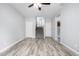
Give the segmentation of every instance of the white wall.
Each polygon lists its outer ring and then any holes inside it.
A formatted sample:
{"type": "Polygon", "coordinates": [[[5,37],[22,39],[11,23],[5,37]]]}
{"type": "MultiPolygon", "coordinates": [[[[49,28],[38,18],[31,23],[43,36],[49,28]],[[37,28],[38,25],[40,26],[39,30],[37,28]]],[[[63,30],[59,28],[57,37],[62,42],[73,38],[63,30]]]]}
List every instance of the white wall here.
{"type": "Polygon", "coordinates": [[[45,36],[50,37],[51,37],[51,22],[46,22],[45,33],[46,31],[45,36]]]}
{"type": "MultiPolygon", "coordinates": [[[[26,38],[30,37],[35,38],[35,23],[36,25],[35,21],[36,23],[36,18],[34,17],[30,18],[26,18],[26,38]]],[[[46,21],[45,25],[46,23],[45,28],[45,33],[44,31],[45,36],[51,37],[51,20],[48,18],[47,17],[45,23],[46,21]]]]}
{"type": "Polygon", "coordinates": [[[52,33],[51,32],[51,18],[46,18],[46,19],[45,23],[46,21],[45,25],[46,23],[45,28],[45,36],[50,37],[51,37],[52,33]]]}
{"type": "Polygon", "coordinates": [[[24,38],[25,36],[25,22],[24,17],[23,17],[14,9],[10,6],[6,4],[0,4],[0,50],[2,50],[7,47],[19,40],[24,38]]]}
{"type": "Polygon", "coordinates": [[[52,38],[56,39],[55,38],[55,18],[53,18],[55,17],[51,18],[51,32],[52,38]]]}
{"type": "Polygon", "coordinates": [[[26,38],[31,37],[31,38],[35,38],[35,18],[31,17],[33,18],[26,18],[26,38]]]}
{"type": "Polygon", "coordinates": [[[65,5],[64,6],[64,7],[61,11],[61,17],[60,15],[61,25],[61,42],[75,50],[79,52],[79,4],[67,4],[65,5]]]}
{"type": "Polygon", "coordinates": [[[60,17],[56,16],[54,18],[53,16],[51,23],[52,32],[52,36],[55,40],[59,40],[56,38],[58,37],[57,32],[57,21],[60,21],[60,17]]]}

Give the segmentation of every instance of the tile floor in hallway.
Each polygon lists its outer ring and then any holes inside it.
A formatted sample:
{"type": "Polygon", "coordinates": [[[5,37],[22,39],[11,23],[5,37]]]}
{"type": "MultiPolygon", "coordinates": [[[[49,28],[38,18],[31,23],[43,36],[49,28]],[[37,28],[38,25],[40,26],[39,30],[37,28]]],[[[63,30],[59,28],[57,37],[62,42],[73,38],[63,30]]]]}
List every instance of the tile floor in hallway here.
{"type": "Polygon", "coordinates": [[[25,39],[22,41],[21,41],[11,48],[9,49],[6,55],[7,56],[71,56],[71,53],[68,52],[66,48],[64,48],[64,46],[60,44],[59,44],[55,41],[53,39],[47,38],[45,39],[25,39]]]}

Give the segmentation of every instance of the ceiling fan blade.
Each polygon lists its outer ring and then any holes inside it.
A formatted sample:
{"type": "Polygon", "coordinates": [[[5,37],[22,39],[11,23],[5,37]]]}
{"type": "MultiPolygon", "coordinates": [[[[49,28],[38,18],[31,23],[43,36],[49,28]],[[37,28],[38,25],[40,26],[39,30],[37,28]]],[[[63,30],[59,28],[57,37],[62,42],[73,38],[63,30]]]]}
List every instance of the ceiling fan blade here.
{"type": "Polygon", "coordinates": [[[50,5],[52,3],[40,3],[43,5],[50,5]]]}
{"type": "Polygon", "coordinates": [[[27,7],[31,7],[35,4],[32,4],[27,7]]]}

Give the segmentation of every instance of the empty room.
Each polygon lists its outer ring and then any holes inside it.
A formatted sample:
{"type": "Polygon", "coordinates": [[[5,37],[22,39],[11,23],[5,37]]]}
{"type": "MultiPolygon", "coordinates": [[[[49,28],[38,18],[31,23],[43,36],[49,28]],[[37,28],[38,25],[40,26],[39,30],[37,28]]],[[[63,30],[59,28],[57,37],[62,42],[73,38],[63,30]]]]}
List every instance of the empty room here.
{"type": "Polygon", "coordinates": [[[79,56],[79,3],[0,3],[0,56],[79,56]]]}

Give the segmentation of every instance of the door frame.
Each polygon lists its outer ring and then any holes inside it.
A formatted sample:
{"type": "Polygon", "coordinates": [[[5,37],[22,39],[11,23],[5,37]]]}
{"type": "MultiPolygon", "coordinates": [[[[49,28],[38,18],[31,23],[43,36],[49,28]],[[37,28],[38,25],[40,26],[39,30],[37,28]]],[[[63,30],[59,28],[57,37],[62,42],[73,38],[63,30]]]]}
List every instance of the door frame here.
{"type": "MultiPolygon", "coordinates": [[[[43,26],[44,32],[44,40],[45,38],[46,34],[45,36],[46,32],[44,31],[46,31],[45,27],[46,29],[46,21],[44,16],[43,18],[45,23],[44,24],[44,28],[43,26]]],[[[36,27],[37,17],[43,17],[41,16],[36,16],[35,19],[35,29],[36,31],[36,27]]],[[[35,37],[36,39],[36,32],[34,30],[35,37]]]]}

